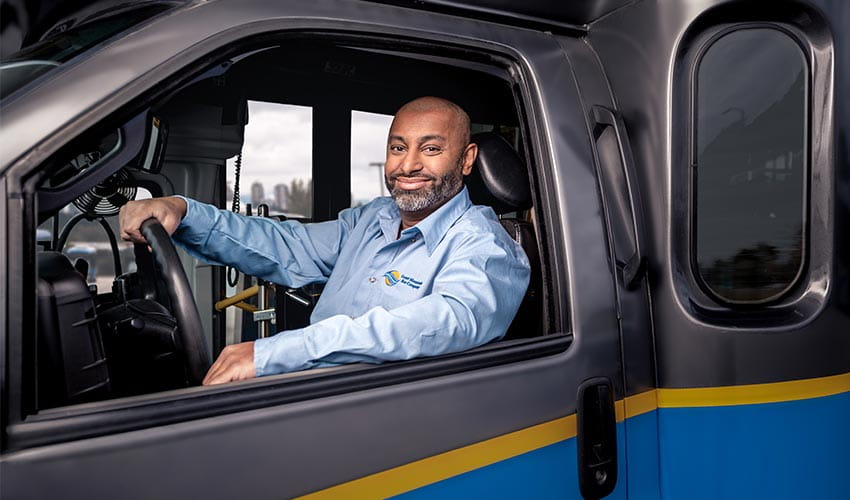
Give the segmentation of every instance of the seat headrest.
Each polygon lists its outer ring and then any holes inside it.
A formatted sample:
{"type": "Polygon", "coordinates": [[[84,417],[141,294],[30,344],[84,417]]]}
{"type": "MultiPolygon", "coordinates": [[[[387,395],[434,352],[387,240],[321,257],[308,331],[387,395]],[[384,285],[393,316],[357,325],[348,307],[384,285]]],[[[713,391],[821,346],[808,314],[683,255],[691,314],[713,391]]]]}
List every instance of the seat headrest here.
{"type": "Polygon", "coordinates": [[[485,132],[472,135],[471,142],[478,144],[478,156],[471,173],[465,179],[471,201],[475,204],[491,206],[497,214],[526,210],[532,206],[532,201],[527,169],[524,162],[509,143],[501,136],[492,132],[485,132]]]}

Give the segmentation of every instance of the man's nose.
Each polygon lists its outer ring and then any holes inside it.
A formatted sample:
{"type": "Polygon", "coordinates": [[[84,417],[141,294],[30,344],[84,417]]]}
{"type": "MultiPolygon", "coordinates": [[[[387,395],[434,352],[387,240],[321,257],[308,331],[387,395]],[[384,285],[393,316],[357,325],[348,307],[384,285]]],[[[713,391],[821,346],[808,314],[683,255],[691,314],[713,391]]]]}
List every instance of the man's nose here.
{"type": "Polygon", "coordinates": [[[407,152],[398,165],[397,173],[407,176],[414,174],[422,170],[423,168],[419,151],[413,150],[407,152]]]}

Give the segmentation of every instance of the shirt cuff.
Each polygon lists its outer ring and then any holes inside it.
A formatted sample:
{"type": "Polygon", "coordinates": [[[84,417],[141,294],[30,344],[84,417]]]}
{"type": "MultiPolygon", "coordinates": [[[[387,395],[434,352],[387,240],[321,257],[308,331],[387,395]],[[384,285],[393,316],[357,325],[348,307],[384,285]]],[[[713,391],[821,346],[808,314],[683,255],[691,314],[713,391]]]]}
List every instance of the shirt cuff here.
{"type": "Polygon", "coordinates": [[[303,329],[284,331],[270,337],[256,340],[254,344],[254,364],[257,377],[301,370],[312,367],[310,357],[305,346],[303,329]]]}
{"type": "Polygon", "coordinates": [[[177,195],[176,197],[183,199],[187,206],[186,213],[180,222],[175,232],[174,236],[181,241],[187,244],[200,246],[205,243],[215,223],[218,209],[210,205],[204,204],[186,197],[177,195]]]}

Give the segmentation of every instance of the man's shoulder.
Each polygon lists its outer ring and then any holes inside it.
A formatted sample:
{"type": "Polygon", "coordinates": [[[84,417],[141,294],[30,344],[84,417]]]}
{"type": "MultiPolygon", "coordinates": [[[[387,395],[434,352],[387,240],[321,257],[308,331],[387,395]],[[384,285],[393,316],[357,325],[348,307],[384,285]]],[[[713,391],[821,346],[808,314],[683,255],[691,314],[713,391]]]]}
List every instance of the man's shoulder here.
{"type": "Polygon", "coordinates": [[[379,197],[359,206],[348,208],[341,211],[338,215],[338,219],[348,222],[353,225],[359,224],[361,221],[372,222],[378,214],[384,213],[390,215],[395,206],[391,197],[379,197]]]}
{"type": "Polygon", "coordinates": [[[471,205],[456,222],[451,228],[448,235],[453,240],[481,244],[491,244],[503,248],[515,250],[517,245],[504,228],[491,207],[482,205],[471,205]]]}
{"type": "Polygon", "coordinates": [[[384,212],[391,213],[395,208],[395,204],[391,197],[378,197],[364,204],[349,210],[357,210],[361,215],[372,214],[376,214],[380,212],[384,212]]]}

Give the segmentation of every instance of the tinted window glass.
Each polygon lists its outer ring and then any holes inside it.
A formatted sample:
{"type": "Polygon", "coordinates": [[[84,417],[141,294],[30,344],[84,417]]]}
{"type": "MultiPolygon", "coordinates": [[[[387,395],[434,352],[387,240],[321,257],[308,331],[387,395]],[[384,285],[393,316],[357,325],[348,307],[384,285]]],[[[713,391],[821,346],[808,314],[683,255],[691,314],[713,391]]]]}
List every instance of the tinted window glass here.
{"type": "Polygon", "coordinates": [[[699,274],[709,289],[722,299],[735,303],[757,303],[777,298],[793,284],[803,264],[805,210],[808,67],[801,50],[789,36],[774,29],[748,29],[733,32],[719,39],[705,52],[698,66],[696,93],[696,255],[699,274]]]}
{"type": "Polygon", "coordinates": [[[167,9],[169,5],[152,5],[133,9],[80,24],[66,30],[64,25],[55,28],[42,40],[11,55],[0,62],[0,97],[5,97],[42,74],[103,41],[167,9]]]}

